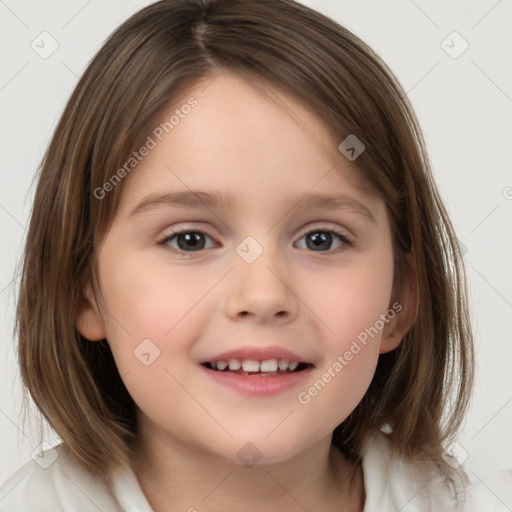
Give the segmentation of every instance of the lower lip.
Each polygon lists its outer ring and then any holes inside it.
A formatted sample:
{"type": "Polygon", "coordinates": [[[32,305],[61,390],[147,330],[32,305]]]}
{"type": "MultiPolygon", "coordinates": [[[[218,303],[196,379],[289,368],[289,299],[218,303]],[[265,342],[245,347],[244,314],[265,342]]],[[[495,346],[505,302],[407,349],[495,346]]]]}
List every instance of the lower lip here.
{"type": "Polygon", "coordinates": [[[308,378],[313,367],[309,366],[300,372],[289,373],[277,376],[251,376],[241,375],[230,372],[223,372],[210,369],[200,365],[200,368],[214,381],[231,388],[242,394],[250,396],[270,396],[279,394],[296,387],[306,379],[308,378]]]}

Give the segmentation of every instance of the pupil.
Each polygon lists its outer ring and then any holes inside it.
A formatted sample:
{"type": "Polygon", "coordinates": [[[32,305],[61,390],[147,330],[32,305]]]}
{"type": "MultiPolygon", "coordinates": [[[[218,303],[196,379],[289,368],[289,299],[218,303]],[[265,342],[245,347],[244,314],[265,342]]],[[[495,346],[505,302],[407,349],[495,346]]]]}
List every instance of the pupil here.
{"type": "Polygon", "coordinates": [[[183,233],[178,235],[177,239],[178,245],[180,249],[185,250],[189,249],[193,251],[198,250],[204,248],[205,242],[203,237],[201,233],[193,232],[183,233]]]}
{"type": "Polygon", "coordinates": [[[332,235],[327,232],[317,232],[308,235],[306,239],[308,248],[313,250],[324,249],[329,249],[331,245],[332,241],[332,235]]]}

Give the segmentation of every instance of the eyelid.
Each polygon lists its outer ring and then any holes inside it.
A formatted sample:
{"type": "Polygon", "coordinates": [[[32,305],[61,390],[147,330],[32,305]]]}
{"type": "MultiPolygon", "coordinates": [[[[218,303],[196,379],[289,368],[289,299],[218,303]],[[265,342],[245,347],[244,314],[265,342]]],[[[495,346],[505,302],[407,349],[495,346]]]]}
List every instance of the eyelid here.
{"type": "MultiPolygon", "coordinates": [[[[330,231],[350,241],[352,236],[348,233],[342,231],[339,227],[331,225],[328,226],[320,222],[316,224],[314,223],[302,228],[298,239],[302,238],[305,235],[315,230],[322,231],[330,231]]],[[[194,232],[198,232],[206,235],[213,239],[216,239],[202,228],[197,228],[185,226],[182,228],[173,229],[160,237],[159,243],[161,243],[172,237],[183,233],[194,232]]]]}
{"type": "MultiPolygon", "coordinates": [[[[340,227],[332,225],[328,226],[324,223],[318,222],[309,225],[303,228],[293,244],[294,247],[305,235],[314,232],[328,232],[332,233],[339,238],[342,243],[341,247],[324,251],[318,251],[318,255],[331,255],[350,248],[353,244],[352,236],[343,231],[340,227]]],[[[206,230],[199,228],[194,228],[189,226],[186,226],[166,232],[158,241],[158,245],[169,251],[176,256],[184,258],[192,258],[196,252],[199,256],[211,247],[197,251],[184,251],[170,246],[166,242],[181,234],[193,232],[199,233],[211,239],[217,246],[218,244],[215,238],[209,234],[206,230]]],[[[314,253],[317,251],[310,251],[314,253]]]]}
{"type": "Polygon", "coordinates": [[[189,254],[193,254],[194,251],[181,251],[167,245],[166,244],[169,240],[181,234],[188,233],[192,232],[199,233],[208,237],[216,244],[218,244],[214,237],[207,232],[203,229],[199,228],[184,227],[173,230],[167,232],[158,239],[158,245],[162,246],[167,249],[176,254],[182,255],[189,254]]]}
{"type": "Polygon", "coordinates": [[[340,227],[332,225],[323,224],[320,222],[316,224],[314,223],[309,225],[302,229],[299,236],[297,240],[301,238],[305,235],[313,231],[322,231],[331,232],[335,234],[345,240],[347,244],[352,242],[353,237],[348,230],[343,231],[340,227]]]}

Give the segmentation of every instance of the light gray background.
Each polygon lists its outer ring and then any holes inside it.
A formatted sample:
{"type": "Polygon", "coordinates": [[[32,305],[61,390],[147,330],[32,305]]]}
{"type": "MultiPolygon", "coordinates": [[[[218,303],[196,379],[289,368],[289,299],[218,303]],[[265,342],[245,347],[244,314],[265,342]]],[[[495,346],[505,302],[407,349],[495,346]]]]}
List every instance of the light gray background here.
{"type": "MultiPolygon", "coordinates": [[[[355,0],[309,0],[304,3],[332,17],[361,37],[380,54],[396,74],[409,94],[422,126],[438,183],[463,245],[469,280],[473,324],[475,329],[478,372],[472,407],[459,442],[469,456],[465,464],[481,479],[499,469],[512,466],[512,338],[510,333],[512,313],[512,70],[510,55],[512,44],[512,3],[508,0],[457,1],[393,0],[378,2],[355,0]],[[469,46],[465,52],[453,59],[463,48],[464,39],[469,46]]],[[[12,334],[16,286],[13,274],[22,249],[34,190],[32,179],[64,105],[88,62],[112,30],[131,14],[149,3],[130,0],[48,0],[42,3],[31,0],[0,0],[0,29],[2,64],[0,70],[1,137],[0,142],[0,229],[1,233],[0,298],[1,321],[0,330],[0,450],[1,456],[0,483],[27,459],[37,445],[36,431],[20,423],[20,386],[12,334]],[[32,41],[49,49],[49,38],[42,44],[40,34],[45,30],[59,43],[56,51],[45,60],[31,48],[32,41]]],[[[48,441],[56,442],[49,433],[48,441]]]]}

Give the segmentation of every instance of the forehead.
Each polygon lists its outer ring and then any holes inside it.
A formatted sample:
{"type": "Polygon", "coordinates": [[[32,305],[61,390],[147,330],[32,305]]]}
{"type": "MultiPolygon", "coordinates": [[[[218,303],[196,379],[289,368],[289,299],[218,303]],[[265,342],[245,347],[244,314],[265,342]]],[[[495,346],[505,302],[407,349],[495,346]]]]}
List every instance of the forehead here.
{"type": "Polygon", "coordinates": [[[227,72],[202,80],[182,91],[155,119],[154,126],[147,134],[153,140],[152,148],[129,175],[124,184],[123,199],[120,206],[125,212],[146,195],[170,191],[185,191],[192,189],[217,190],[231,196],[231,205],[259,206],[261,210],[270,202],[283,202],[283,196],[298,197],[306,193],[319,194],[349,193],[356,198],[368,197],[369,191],[362,188],[358,167],[339,152],[337,135],[306,104],[277,88],[261,83],[251,83],[236,75],[227,72]]]}

